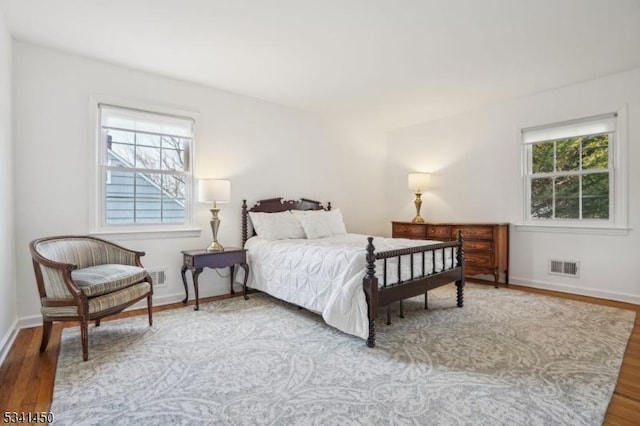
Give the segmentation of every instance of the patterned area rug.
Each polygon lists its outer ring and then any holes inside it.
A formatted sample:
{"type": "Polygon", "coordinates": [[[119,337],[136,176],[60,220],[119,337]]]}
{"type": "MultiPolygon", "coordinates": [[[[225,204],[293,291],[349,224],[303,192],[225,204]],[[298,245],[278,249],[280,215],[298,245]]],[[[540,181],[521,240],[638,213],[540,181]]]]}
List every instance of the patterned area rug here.
{"type": "Polygon", "coordinates": [[[57,424],[217,424],[318,425],[378,424],[601,425],[617,379],[625,348],[634,324],[635,312],[485,286],[466,285],[464,309],[455,307],[455,288],[452,284],[430,292],[428,312],[423,309],[423,298],[406,300],[404,320],[394,315],[390,326],[384,325],[385,310],[377,322],[377,346],[370,350],[361,339],[344,334],[324,324],[320,316],[257,293],[248,301],[237,298],[202,305],[198,313],[190,307],[158,313],[151,328],[147,325],[146,316],[103,322],[100,327],[90,329],[90,361],[82,362],[79,329],[64,329],[52,405],[57,424]]]}

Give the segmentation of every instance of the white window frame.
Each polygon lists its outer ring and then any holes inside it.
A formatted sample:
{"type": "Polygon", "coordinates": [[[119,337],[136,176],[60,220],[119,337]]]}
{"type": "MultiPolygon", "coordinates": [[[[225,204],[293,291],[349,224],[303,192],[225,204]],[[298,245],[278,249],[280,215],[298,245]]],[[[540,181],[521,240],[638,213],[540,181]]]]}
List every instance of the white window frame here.
{"type": "MultiPolygon", "coordinates": [[[[627,147],[627,118],[626,107],[621,107],[617,111],[555,123],[519,128],[519,135],[522,148],[522,223],[515,226],[517,231],[531,231],[620,235],[626,235],[629,230],[628,226],[627,147]],[[564,127],[571,127],[576,124],[588,124],[615,116],[615,129],[609,143],[609,189],[610,193],[609,216],[608,220],[580,219],[544,219],[531,217],[531,143],[525,143],[526,132],[547,131],[551,133],[564,127]]],[[[580,136],[573,134],[562,137],[580,136]]]]}
{"type": "Polygon", "coordinates": [[[91,163],[93,167],[93,178],[89,189],[91,204],[89,211],[91,229],[90,234],[109,237],[122,240],[172,237],[199,237],[201,232],[200,228],[194,226],[193,216],[194,194],[194,174],[193,170],[198,112],[187,108],[178,108],[136,101],[107,97],[92,96],[89,103],[91,122],[91,137],[92,142],[91,163]],[[190,166],[185,181],[185,222],[181,224],[170,223],[110,225],[106,223],[105,212],[105,195],[104,175],[107,171],[104,162],[105,142],[101,136],[101,128],[100,105],[104,105],[142,111],[155,114],[180,117],[189,119],[193,121],[192,141],[188,151],[186,160],[190,166]]]}

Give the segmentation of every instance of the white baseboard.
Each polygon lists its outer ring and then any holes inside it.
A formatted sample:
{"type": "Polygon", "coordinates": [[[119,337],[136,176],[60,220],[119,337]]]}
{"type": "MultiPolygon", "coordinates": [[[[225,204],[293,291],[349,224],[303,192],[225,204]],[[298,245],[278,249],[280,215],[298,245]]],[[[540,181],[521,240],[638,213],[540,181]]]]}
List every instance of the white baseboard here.
{"type": "MultiPolygon", "coordinates": [[[[154,295],[153,298],[153,306],[160,306],[180,302],[184,299],[184,293],[176,293],[174,294],[158,296],[154,295]]],[[[145,308],[148,306],[145,298],[125,310],[126,311],[145,308]]]]}
{"type": "Polygon", "coordinates": [[[0,365],[3,363],[17,335],[19,330],[17,326],[18,321],[16,319],[0,342],[0,365]]]}
{"type": "Polygon", "coordinates": [[[604,299],[619,301],[633,304],[640,305],[640,296],[630,294],[605,291],[555,283],[536,280],[534,281],[527,279],[515,277],[510,277],[510,283],[517,285],[522,285],[528,287],[555,291],[604,299]]]}

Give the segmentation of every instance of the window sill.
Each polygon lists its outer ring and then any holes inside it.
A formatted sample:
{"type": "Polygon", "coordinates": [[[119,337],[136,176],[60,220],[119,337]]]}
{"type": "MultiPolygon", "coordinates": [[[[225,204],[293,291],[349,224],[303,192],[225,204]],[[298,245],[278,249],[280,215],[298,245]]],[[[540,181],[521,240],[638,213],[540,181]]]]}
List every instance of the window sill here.
{"type": "Polygon", "coordinates": [[[515,231],[528,232],[564,233],[573,234],[611,235],[614,236],[627,236],[631,228],[624,227],[606,227],[584,226],[551,225],[517,224],[513,226],[515,231]]]}
{"type": "Polygon", "coordinates": [[[154,228],[150,229],[145,229],[135,228],[137,229],[125,230],[103,230],[91,232],[90,235],[98,237],[104,237],[116,240],[135,240],[154,239],[177,238],[199,238],[203,229],[197,228],[163,229],[154,228]]]}

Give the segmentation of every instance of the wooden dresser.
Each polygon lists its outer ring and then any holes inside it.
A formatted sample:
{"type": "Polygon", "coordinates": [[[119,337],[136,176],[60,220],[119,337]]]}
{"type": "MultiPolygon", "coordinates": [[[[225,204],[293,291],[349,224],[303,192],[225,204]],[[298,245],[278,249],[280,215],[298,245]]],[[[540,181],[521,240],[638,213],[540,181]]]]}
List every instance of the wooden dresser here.
{"type": "Polygon", "coordinates": [[[509,284],[509,224],[505,223],[428,223],[392,222],[392,237],[397,238],[422,239],[445,241],[455,240],[458,230],[462,230],[464,241],[466,275],[493,275],[496,288],[502,272],[504,279],[504,283],[509,284]]]}

